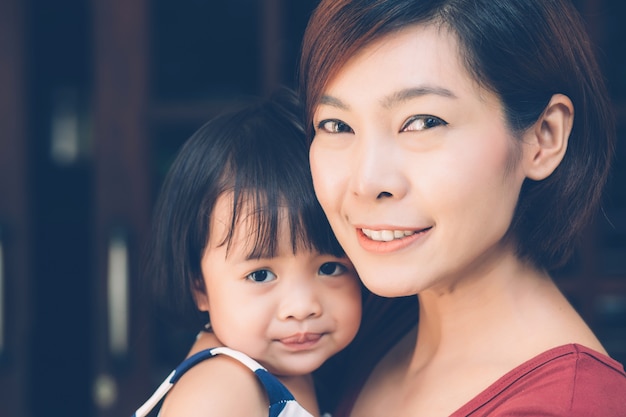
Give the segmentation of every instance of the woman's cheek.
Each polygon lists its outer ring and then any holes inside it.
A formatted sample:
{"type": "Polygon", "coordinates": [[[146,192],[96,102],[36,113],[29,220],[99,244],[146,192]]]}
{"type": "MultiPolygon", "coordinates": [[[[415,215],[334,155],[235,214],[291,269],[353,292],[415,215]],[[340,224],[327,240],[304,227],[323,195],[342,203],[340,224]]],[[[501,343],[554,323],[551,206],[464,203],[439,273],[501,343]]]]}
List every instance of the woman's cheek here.
{"type": "Polygon", "coordinates": [[[332,205],[333,197],[333,193],[337,187],[337,174],[336,169],[333,169],[332,157],[333,156],[322,150],[313,142],[310,153],[310,162],[314,186],[317,197],[325,212],[332,205]]]}

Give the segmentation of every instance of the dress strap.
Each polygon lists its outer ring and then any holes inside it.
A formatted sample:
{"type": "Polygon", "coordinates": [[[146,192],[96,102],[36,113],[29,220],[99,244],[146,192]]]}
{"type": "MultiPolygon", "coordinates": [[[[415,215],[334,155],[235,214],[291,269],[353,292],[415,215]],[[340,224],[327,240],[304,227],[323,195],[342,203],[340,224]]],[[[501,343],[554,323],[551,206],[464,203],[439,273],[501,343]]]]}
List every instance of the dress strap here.
{"type": "Polygon", "coordinates": [[[134,413],[132,417],[146,417],[150,411],[154,409],[176,382],[191,368],[201,362],[220,354],[228,356],[238,361],[255,373],[266,390],[270,404],[269,411],[269,417],[311,417],[310,414],[299,405],[291,393],[275,376],[271,374],[256,361],[241,352],[225,347],[217,347],[201,351],[187,358],[173,371],[167,377],[148,400],[134,413]]]}

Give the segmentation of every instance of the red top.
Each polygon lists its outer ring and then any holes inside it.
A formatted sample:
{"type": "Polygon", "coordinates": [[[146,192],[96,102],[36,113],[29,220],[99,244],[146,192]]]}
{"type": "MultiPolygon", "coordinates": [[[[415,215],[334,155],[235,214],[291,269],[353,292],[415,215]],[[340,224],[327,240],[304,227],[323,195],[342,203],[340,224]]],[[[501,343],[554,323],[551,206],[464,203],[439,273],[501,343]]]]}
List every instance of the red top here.
{"type": "MultiPolygon", "coordinates": [[[[621,364],[605,355],[577,344],[570,344],[551,349],[522,364],[506,374],[449,417],[536,417],[540,416],[565,417],[626,417],[626,374],[621,364]]],[[[366,297],[362,327],[354,342],[346,349],[325,363],[318,374],[321,388],[317,398],[325,404],[325,409],[334,409],[333,416],[348,416],[365,382],[376,364],[410,328],[416,325],[417,297],[386,299],[372,295],[366,297]]]]}
{"type": "Polygon", "coordinates": [[[468,403],[454,413],[449,417],[484,416],[496,417],[550,416],[587,417],[591,416],[614,417],[626,417],[626,374],[622,365],[618,362],[604,355],[578,344],[570,344],[551,349],[524,363],[506,374],[468,403]]]}

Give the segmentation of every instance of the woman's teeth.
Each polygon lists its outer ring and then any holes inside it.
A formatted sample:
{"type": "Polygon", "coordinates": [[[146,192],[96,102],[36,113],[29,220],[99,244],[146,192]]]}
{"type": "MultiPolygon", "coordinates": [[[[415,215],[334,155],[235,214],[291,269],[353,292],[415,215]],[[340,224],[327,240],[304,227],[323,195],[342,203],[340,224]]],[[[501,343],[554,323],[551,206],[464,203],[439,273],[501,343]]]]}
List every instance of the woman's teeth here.
{"type": "Polygon", "coordinates": [[[380,230],[362,229],[363,233],[372,240],[377,241],[383,241],[388,242],[396,239],[400,239],[411,235],[415,233],[415,231],[403,230],[380,230]]]}

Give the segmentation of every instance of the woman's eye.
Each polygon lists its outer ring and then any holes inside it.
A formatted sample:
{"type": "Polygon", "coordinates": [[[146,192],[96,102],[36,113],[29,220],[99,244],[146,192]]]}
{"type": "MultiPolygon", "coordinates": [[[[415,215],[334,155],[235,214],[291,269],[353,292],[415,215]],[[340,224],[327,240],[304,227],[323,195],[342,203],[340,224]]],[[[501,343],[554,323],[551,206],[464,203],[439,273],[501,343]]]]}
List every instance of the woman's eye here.
{"type": "Polygon", "coordinates": [[[275,274],[268,270],[264,269],[262,270],[254,271],[246,276],[246,279],[256,282],[262,283],[265,282],[269,282],[274,280],[277,278],[275,274]]]}
{"type": "Polygon", "coordinates": [[[448,123],[438,117],[426,115],[416,115],[411,117],[406,121],[402,127],[401,131],[420,131],[430,129],[439,126],[444,126],[448,124],[448,123]]]}
{"type": "Polygon", "coordinates": [[[327,133],[351,133],[353,132],[351,127],[345,123],[339,120],[333,119],[327,119],[322,121],[317,124],[318,131],[319,129],[327,133]]]}
{"type": "Polygon", "coordinates": [[[319,274],[322,275],[336,276],[345,273],[348,269],[343,265],[336,262],[327,262],[322,265],[319,269],[319,274]]]}

